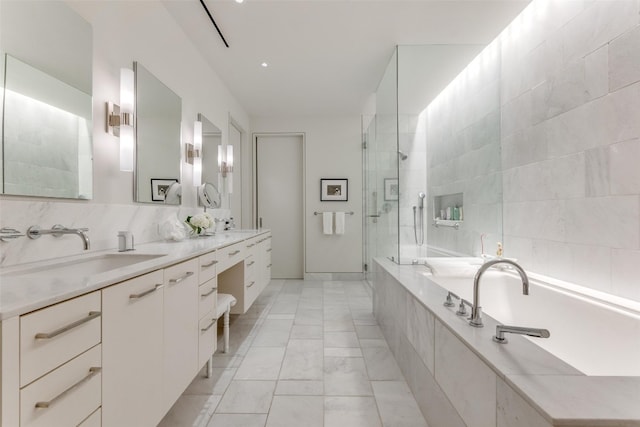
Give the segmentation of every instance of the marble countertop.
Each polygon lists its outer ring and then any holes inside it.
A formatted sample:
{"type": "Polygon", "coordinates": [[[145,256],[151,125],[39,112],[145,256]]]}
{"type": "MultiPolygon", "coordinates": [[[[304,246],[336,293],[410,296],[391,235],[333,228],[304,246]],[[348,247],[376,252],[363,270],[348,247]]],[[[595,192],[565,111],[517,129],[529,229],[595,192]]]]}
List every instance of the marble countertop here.
{"type": "Polygon", "coordinates": [[[157,257],[126,266],[96,274],[60,275],[53,274],[31,275],[19,275],[21,271],[32,268],[44,269],[48,266],[54,267],[64,263],[77,261],[84,258],[106,254],[120,254],[116,249],[90,252],[81,255],[52,259],[40,262],[17,265],[0,269],[0,321],[54,304],[152,271],[157,270],[270,231],[269,230],[235,230],[217,233],[212,236],[206,236],[178,241],[163,241],[136,245],[135,251],[123,254],[150,255],[160,255],[157,257]]]}
{"type": "Polygon", "coordinates": [[[510,336],[508,348],[494,345],[492,340],[497,322],[489,316],[484,315],[485,328],[472,328],[451,309],[443,306],[447,291],[429,278],[428,267],[401,265],[379,257],[376,262],[398,281],[472,351],[479,357],[501,378],[517,391],[530,404],[554,426],[579,426],[583,427],[600,426],[640,426],[640,377],[587,376],[521,336],[510,336]]]}

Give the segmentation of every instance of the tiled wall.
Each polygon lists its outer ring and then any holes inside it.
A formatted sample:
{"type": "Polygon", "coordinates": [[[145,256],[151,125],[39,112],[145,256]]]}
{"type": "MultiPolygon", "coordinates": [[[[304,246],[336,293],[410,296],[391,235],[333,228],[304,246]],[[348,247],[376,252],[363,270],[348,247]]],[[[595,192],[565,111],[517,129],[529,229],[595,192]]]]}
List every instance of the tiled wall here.
{"type": "Polygon", "coordinates": [[[501,129],[504,194],[504,227],[505,255],[518,259],[528,270],[640,301],[640,284],[637,267],[640,263],[640,4],[637,0],[611,1],[536,1],[500,36],[502,51],[501,87],[502,121],[501,129]]]}

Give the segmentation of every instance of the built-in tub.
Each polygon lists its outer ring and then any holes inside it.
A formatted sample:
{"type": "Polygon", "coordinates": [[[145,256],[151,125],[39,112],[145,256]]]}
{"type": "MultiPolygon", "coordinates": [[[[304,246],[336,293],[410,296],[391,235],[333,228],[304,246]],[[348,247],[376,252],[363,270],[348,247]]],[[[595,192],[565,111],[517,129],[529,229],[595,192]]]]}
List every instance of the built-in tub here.
{"type": "MultiPolygon", "coordinates": [[[[480,305],[485,316],[489,316],[504,324],[548,329],[552,333],[549,339],[531,338],[533,342],[587,375],[602,376],[640,376],[640,312],[633,309],[634,302],[624,306],[549,284],[530,278],[529,296],[523,296],[520,277],[516,273],[487,270],[480,280],[480,305]]],[[[473,294],[473,277],[445,277],[436,275],[429,277],[439,285],[470,301],[473,294]]]]}

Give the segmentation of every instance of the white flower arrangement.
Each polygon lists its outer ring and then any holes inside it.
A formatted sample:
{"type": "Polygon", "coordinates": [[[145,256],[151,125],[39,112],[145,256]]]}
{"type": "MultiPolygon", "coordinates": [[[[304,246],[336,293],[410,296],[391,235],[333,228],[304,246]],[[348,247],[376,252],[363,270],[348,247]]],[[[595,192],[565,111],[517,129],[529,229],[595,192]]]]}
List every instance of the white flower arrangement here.
{"type": "Polygon", "coordinates": [[[201,234],[205,230],[214,226],[215,222],[211,215],[206,212],[187,217],[185,222],[191,227],[195,234],[201,234]]]}

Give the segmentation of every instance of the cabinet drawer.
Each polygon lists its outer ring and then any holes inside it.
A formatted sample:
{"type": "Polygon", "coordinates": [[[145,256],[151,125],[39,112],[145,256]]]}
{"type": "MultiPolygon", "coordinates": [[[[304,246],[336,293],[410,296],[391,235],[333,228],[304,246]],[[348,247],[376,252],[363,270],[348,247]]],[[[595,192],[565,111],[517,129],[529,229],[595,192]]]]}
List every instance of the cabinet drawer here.
{"type": "Polygon", "coordinates": [[[99,408],[80,424],[79,423],[78,427],[101,427],[102,423],[101,422],[101,408],[99,408]]]}
{"type": "Polygon", "coordinates": [[[199,319],[210,311],[215,310],[217,301],[217,278],[214,278],[199,286],[199,319]]]}
{"type": "Polygon", "coordinates": [[[101,296],[99,291],[92,293],[21,316],[20,321],[20,350],[21,354],[20,373],[20,383],[22,387],[83,352],[101,342],[101,296]]]}
{"type": "Polygon", "coordinates": [[[20,410],[21,418],[21,427],[27,427],[76,426],[83,421],[101,405],[101,346],[97,345],[86,352],[66,363],[50,373],[22,389],[20,393],[21,406],[20,410]]]}
{"type": "Polygon", "coordinates": [[[213,354],[216,350],[217,340],[217,320],[215,314],[215,309],[203,316],[199,323],[198,358],[198,366],[202,367],[213,354]]]}
{"type": "Polygon", "coordinates": [[[249,257],[245,258],[244,263],[245,271],[244,269],[245,282],[249,280],[254,280],[255,276],[255,273],[257,269],[257,260],[255,256],[247,256],[249,257]]]}
{"type": "Polygon", "coordinates": [[[239,262],[243,260],[246,254],[245,242],[240,242],[217,250],[216,253],[217,254],[216,259],[218,260],[217,269],[218,274],[239,262]]]}
{"type": "Polygon", "coordinates": [[[212,251],[211,253],[206,254],[199,257],[199,283],[204,283],[216,276],[218,260],[216,258],[216,252],[212,251]]]}

